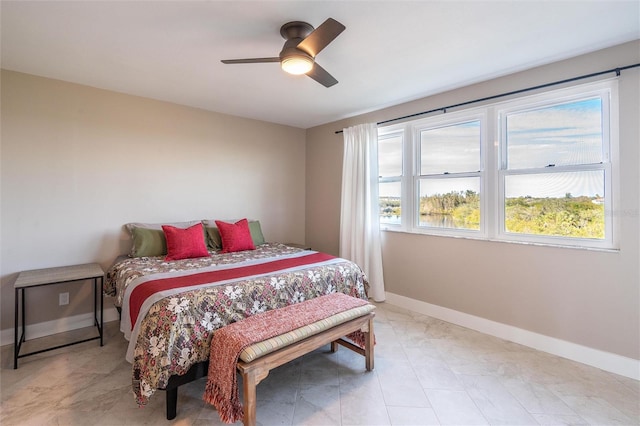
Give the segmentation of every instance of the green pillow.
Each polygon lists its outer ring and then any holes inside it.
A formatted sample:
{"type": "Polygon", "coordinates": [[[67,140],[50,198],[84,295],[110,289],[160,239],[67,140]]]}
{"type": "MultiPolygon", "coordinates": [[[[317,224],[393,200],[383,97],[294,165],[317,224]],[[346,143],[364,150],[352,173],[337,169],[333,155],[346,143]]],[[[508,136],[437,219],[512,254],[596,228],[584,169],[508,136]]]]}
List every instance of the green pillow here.
{"type": "Polygon", "coordinates": [[[167,254],[166,238],[162,230],[142,228],[132,228],[131,233],[133,242],[131,254],[132,257],[139,257],[162,256],[167,254]]]}
{"type": "Polygon", "coordinates": [[[252,239],[255,246],[261,245],[265,243],[265,240],[263,234],[261,230],[260,222],[258,221],[249,221],[249,227],[252,239]]]}
{"type": "MultiPolygon", "coordinates": [[[[210,250],[222,250],[222,243],[220,234],[218,228],[213,226],[205,226],[207,248],[210,250]]],[[[255,246],[261,245],[265,243],[265,239],[262,232],[260,222],[255,220],[253,221],[249,221],[249,228],[253,242],[255,246]]],[[[206,225],[216,223],[212,220],[210,221],[204,221],[206,225]]],[[[229,223],[236,223],[234,221],[229,223]]]]}
{"type": "Polygon", "coordinates": [[[221,250],[222,248],[221,235],[220,237],[219,231],[217,227],[213,227],[205,226],[206,242],[208,250],[221,250]]]}

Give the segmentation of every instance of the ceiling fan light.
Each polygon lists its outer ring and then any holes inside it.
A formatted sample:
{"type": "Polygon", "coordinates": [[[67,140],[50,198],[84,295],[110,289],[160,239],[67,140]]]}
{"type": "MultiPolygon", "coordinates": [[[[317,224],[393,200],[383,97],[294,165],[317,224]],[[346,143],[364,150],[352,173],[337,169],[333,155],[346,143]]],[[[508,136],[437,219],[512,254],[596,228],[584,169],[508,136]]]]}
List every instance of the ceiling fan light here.
{"type": "Polygon", "coordinates": [[[313,67],[313,60],[309,57],[302,55],[292,55],[282,59],[281,64],[282,69],[286,72],[294,75],[298,75],[305,74],[310,71],[313,67]]]}

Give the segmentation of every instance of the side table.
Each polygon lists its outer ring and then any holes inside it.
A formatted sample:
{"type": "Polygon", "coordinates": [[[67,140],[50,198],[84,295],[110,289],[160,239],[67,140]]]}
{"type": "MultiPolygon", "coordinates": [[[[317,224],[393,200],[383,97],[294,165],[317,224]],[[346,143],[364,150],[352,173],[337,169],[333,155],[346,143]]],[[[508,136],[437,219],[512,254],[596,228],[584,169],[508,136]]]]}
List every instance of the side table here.
{"type": "Polygon", "coordinates": [[[14,284],[15,295],[14,364],[14,369],[18,368],[18,358],[24,357],[100,338],[100,346],[103,346],[103,296],[104,272],[98,263],[89,264],[75,265],[26,271],[20,272],[14,284]],[[25,334],[25,292],[27,288],[31,288],[68,282],[79,282],[85,280],[93,280],[94,288],[94,325],[98,328],[99,335],[94,337],[76,341],[20,355],[21,344],[26,341],[25,334]],[[21,333],[18,337],[19,317],[19,298],[21,302],[21,313],[20,317],[21,333]],[[100,292],[100,317],[98,321],[98,309],[97,305],[98,291],[100,292]],[[101,283],[98,289],[98,279],[101,283]]]}

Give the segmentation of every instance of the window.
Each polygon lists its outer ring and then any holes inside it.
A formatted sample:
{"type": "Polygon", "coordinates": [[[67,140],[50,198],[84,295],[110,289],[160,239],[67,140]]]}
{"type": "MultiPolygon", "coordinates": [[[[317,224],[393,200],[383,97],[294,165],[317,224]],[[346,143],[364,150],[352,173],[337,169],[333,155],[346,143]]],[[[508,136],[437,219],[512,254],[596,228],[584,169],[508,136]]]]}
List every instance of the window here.
{"type": "Polygon", "coordinates": [[[617,83],[611,80],[553,91],[453,113],[449,113],[379,129],[380,205],[381,229],[508,241],[583,247],[616,248],[615,225],[611,213],[615,204],[617,135],[617,83]]]}
{"type": "Polygon", "coordinates": [[[416,177],[419,198],[417,226],[427,228],[444,228],[462,230],[480,230],[481,141],[481,120],[456,121],[434,127],[417,127],[419,173],[416,177]]]}
{"type": "Polygon", "coordinates": [[[404,174],[404,151],[403,147],[404,143],[403,131],[401,131],[379,136],[378,145],[379,171],[379,193],[380,221],[381,225],[401,225],[402,221],[401,217],[402,213],[402,181],[404,174]]]}

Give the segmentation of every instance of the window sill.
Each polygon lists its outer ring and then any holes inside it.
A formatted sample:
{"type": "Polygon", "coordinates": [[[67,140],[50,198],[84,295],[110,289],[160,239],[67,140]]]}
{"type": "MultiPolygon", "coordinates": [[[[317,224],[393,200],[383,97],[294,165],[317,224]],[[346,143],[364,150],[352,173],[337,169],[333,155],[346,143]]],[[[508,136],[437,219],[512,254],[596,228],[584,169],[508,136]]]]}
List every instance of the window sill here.
{"type": "Polygon", "coordinates": [[[415,232],[403,229],[385,228],[381,228],[381,232],[389,232],[406,234],[419,235],[427,237],[449,238],[469,240],[496,243],[513,244],[543,247],[580,250],[587,251],[592,251],[610,253],[620,253],[620,248],[609,248],[593,247],[577,246],[566,244],[555,244],[539,242],[507,240],[501,239],[467,235],[447,235],[423,232],[415,232]]]}

